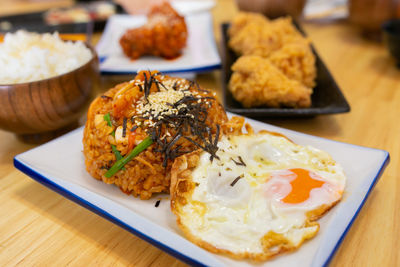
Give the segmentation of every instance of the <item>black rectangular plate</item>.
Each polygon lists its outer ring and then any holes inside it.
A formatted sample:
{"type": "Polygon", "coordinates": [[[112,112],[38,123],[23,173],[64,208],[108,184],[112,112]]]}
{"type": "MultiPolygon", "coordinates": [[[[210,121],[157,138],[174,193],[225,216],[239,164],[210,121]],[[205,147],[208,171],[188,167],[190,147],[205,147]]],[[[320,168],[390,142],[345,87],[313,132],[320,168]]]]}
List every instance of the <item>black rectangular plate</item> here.
{"type": "MultiPolygon", "coordinates": [[[[228,111],[246,116],[255,118],[270,117],[310,117],[323,114],[345,113],[350,111],[350,107],[329,71],[318,55],[313,46],[311,45],[312,50],[316,58],[316,66],[317,70],[316,85],[313,90],[311,107],[298,109],[290,108],[270,108],[266,107],[250,108],[245,108],[238,102],[234,99],[228,87],[229,80],[232,74],[231,66],[236,61],[238,57],[231,49],[228,45],[229,37],[227,32],[230,25],[228,22],[221,25],[222,33],[222,51],[223,71],[222,82],[224,106],[228,111]]],[[[305,34],[300,27],[296,25],[301,33],[305,34]]]]}

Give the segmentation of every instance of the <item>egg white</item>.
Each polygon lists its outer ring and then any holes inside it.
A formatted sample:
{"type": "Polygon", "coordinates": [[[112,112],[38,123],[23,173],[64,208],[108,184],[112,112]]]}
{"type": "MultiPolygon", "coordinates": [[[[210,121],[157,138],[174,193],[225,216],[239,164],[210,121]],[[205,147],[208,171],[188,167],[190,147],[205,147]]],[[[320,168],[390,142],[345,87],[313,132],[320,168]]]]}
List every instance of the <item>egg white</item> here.
{"type": "Polygon", "coordinates": [[[297,247],[307,237],[313,236],[319,230],[319,225],[307,225],[306,222],[309,218],[308,212],[318,209],[322,205],[332,205],[340,199],[344,188],[346,178],[341,167],[326,153],[313,147],[296,145],[284,137],[266,133],[260,133],[253,135],[244,135],[225,137],[218,143],[219,149],[217,153],[219,160],[215,159],[211,162],[209,153],[202,153],[198,165],[192,172],[192,180],[196,185],[188,202],[183,208],[181,216],[181,221],[190,231],[192,235],[218,248],[235,253],[263,253],[264,249],[261,240],[270,231],[281,235],[290,242],[290,246],[297,247]],[[303,168],[311,172],[327,183],[320,188],[315,188],[310,191],[310,197],[302,203],[290,204],[285,203],[279,200],[291,191],[291,187],[287,180],[281,178],[280,174],[285,174],[290,168],[303,168]],[[273,186],[279,185],[283,191],[274,192],[273,186]],[[239,155],[245,164],[240,164],[239,155]]]}

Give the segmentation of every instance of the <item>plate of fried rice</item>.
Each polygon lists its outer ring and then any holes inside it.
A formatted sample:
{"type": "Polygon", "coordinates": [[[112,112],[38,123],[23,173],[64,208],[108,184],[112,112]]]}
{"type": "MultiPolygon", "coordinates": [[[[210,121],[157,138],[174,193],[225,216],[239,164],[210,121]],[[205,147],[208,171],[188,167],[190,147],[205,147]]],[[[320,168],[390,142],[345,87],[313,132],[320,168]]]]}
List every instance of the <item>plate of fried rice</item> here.
{"type": "MultiPolygon", "coordinates": [[[[254,262],[237,260],[208,252],[186,239],[176,223],[176,218],[171,212],[169,192],[171,166],[175,158],[198,149],[208,152],[211,161],[216,157],[219,136],[243,127],[243,119],[229,119],[234,114],[226,114],[222,106],[217,101],[213,92],[185,79],[175,78],[156,72],[145,71],[139,73],[133,80],[117,85],[95,99],[90,106],[86,125],[50,142],[14,157],[15,167],[42,184],[105,218],[192,266],[253,266],[254,262]]],[[[303,266],[322,266],[328,264],[389,161],[389,155],[386,151],[347,144],[312,136],[281,128],[246,118],[247,123],[256,131],[264,130],[282,133],[297,144],[314,146],[327,152],[341,164],[348,178],[342,201],[320,220],[321,230],[315,238],[309,241],[299,250],[257,265],[258,266],[297,266],[300,258],[303,266]]]]}

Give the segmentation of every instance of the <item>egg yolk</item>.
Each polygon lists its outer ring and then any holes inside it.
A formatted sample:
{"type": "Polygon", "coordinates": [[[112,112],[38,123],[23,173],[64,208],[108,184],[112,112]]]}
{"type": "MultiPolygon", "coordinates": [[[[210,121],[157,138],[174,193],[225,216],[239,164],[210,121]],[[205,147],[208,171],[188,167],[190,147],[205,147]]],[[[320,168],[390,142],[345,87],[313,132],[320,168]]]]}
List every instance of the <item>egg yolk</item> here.
{"type": "Polygon", "coordinates": [[[306,170],[298,168],[293,169],[288,170],[293,172],[297,177],[290,182],[292,189],[290,193],[280,200],[285,203],[292,204],[302,203],[308,199],[310,195],[310,192],[312,189],[322,187],[325,182],[318,180],[314,179],[310,176],[310,172],[306,170]]]}

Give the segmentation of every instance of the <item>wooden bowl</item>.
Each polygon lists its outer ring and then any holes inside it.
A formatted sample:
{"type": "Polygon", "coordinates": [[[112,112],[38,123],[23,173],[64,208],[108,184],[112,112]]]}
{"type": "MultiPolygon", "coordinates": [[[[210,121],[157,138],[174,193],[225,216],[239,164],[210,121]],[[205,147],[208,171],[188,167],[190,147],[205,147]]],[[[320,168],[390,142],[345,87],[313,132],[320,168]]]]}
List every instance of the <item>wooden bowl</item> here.
{"type": "Polygon", "coordinates": [[[93,87],[98,85],[99,79],[99,75],[98,58],[95,50],[88,45],[93,55],[92,59],[82,66],[67,73],[46,79],[25,83],[0,85],[0,128],[23,136],[26,141],[41,142],[41,139],[34,136],[40,133],[48,137],[50,132],[59,131],[63,128],[71,128],[71,125],[77,125],[78,120],[87,107],[92,97],[93,87]]]}

